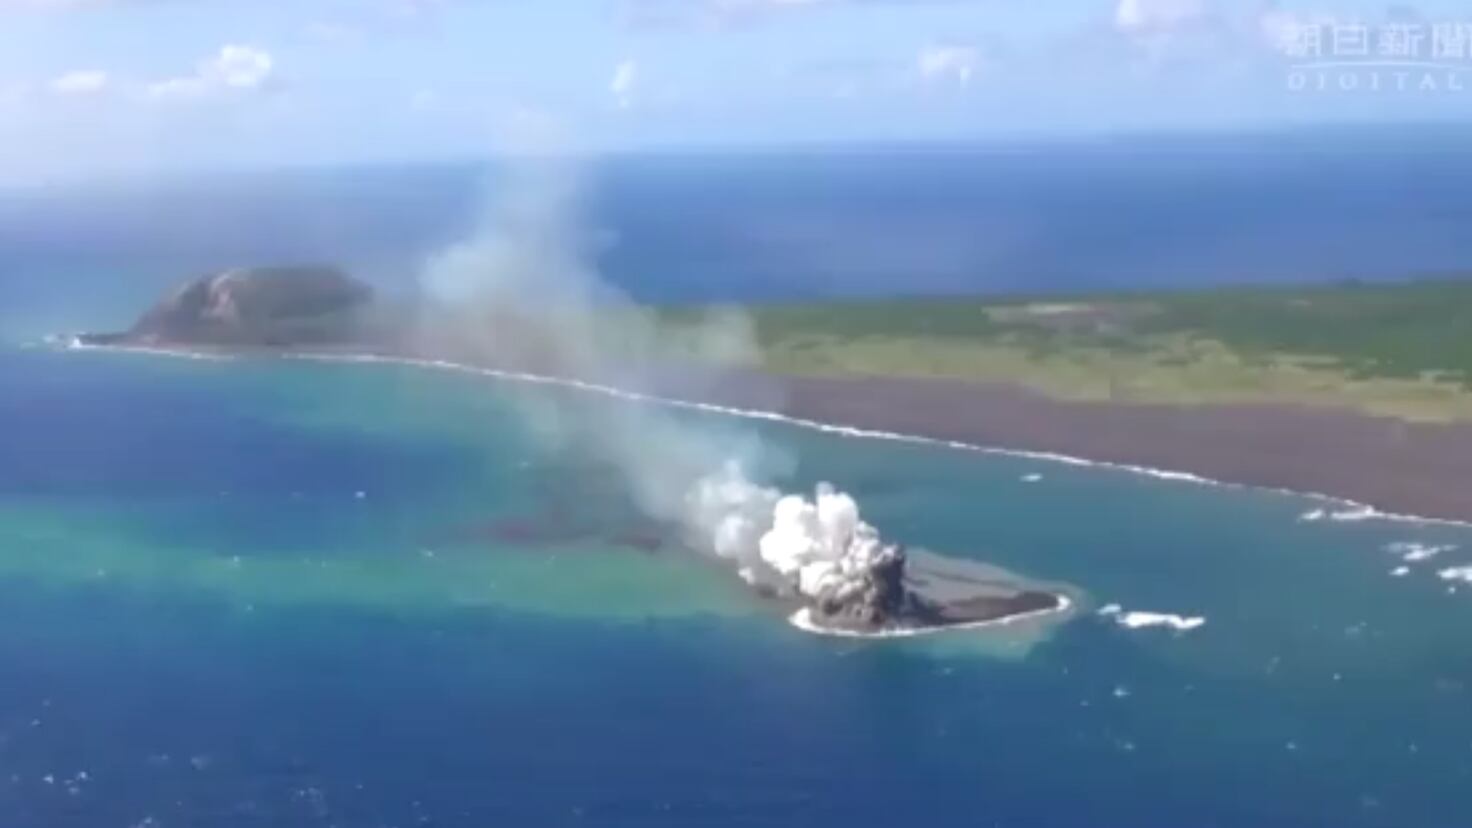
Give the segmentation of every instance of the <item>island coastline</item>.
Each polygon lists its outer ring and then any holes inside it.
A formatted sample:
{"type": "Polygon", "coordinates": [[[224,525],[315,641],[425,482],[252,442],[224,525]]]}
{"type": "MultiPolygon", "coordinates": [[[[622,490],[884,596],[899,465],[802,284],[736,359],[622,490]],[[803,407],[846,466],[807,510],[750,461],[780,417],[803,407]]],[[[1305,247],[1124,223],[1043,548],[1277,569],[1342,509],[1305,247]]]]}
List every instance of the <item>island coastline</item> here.
{"type": "MultiPolygon", "coordinates": [[[[603,394],[640,405],[668,406],[792,425],[852,437],[890,440],[1085,466],[1103,466],[1176,482],[1261,488],[1341,503],[1341,510],[1315,509],[1300,514],[1301,520],[1378,518],[1459,522],[1472,516],[1472,486],[1447,485],[1427,470],[1455,479],[1472,479],[1472,428],[1415,424],[1349,412],[1270,405],[1183,405],[1057,400],[1019,384],[908,376],[797,376],[694,358],[640,360],[631,380],[612,363],[585,365],[554,347],[525,347],[513,322],[508,349],[471,348],[436,334],[435,323],[454,323],[451,317],[384,315],[367,286],[330,267],[225,270],[188,283],[154,305],[128,331],[54,338],[63,347],[220,359],[251,357],[397,364],[454,371],[580,393],[603,394]],[[1465,439],[1465,451],[1446,445],[1448,440],[1465,439]]],[[[700,484],[722,486],[716,505],[772,497],[775,515],[823,506],[856,525],[836,561],[808,559],[810,548],[826,548],[793,512],[763,536],[761,559],[779,578],[741,577],[774,597],[799,601],[784,612],[793,626],[818,634],[852,637],[896,637],[999,626],[1030,618],[1063,616],[1081,601],[1064,585],[1042,585],[1003,570],[975,573],[948,570],[943,558],[880,541],[876,530],[858,522],[857,506],[846,496],[820,486],[813,502],[753,487],[737,472],[734,479],[700,484]],[[913,566],[915,553],[933,558],[928,565],[913,566]]]]}
{"type": "Polygon", "coordinates": [[[1074,610],[1076,604],[1065,594],[1052,594],[1056,601],[1053,607],[1027,610],[993,617],[959,621],[952,623],[898,627],[869,631],[823,625],[814,620],[811,607],[802,607],[793,612],[787,619],[790,625],[810,634],[839,638],[870,639],[910,638],[952,632],[971,631],[1007,627],[1031,621],[1039,621],[1055,616],[1065,616],[1074,610]]]}
{"type": "Polygon", "coordinates": [[[1076,466],[1105,468],[1174,482],[1251,489],[1314,500],[1329,508],[1318,512],[1331,518],[1472,526],[1472,424],[1411,424],[1345,410],[1263,405],[1169,405],[1062,401],[1014,384],[883,377],[816,378],[747,371],[727,373],[698,397],[679,396],[678,382],[646,390],[631,390],[581,379],[370,348],[250,348],[160,343],[94,342],[67,336],[56,343],[67,348],[205,359],[257,357],[339,362],[375,362],[471,373],[509,381],[558,387],[639,402],[775,422],[852,437],[898,441],[1076,466]],[[1246,453],[1197,438],[1221,418],[1235,426],[1234,432],[1254,440],[1309,435],[1293,452],[1263,450],[1246,453]],[[1358,453],[1347,458],[1337,451],[1368,431],[1388,434],[1388,440],[1358,444],[1358,453]],[[1417,462],[1429,457],[1457,464],[1451,472],[1429,476],[1417,462]],[[1407,434],[1419,436],[1417,451],[1406,451],[1407,434]],[[1407,479],[1423,485],[1402,486],[1407,479]]]}

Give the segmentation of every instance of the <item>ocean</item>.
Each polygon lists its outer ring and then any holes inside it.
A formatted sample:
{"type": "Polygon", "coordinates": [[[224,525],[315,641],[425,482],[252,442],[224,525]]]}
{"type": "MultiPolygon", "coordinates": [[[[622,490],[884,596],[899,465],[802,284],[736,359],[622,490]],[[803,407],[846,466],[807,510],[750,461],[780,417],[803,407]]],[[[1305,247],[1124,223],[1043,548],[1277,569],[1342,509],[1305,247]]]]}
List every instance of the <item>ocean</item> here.
{"type": "MultiPolygon", "coordinates": [[[[540,388],[428,368],[272,360],[195,360],[134,354],[26,349],[0,352],[0,820],[9,826],[334,825],[883,825],[911,819],[956,826],[1455,826],[1472,773],[1472,661],[1467,654],[1472,588],[1437,574],[1472,561],[1472,530],[1415,523],[1302,519],[1330,506],[1312,498],[1171,481],[1123,471],[843,435],[716,414],[680,414],[762,440],[792,460],[780,481],[792,490],[830,479],[857,497],[867,518],[893,539],[1078,587],[1088,598],[1077,619],[1035,635],[976,630],[908,640],[852,641],[801,633],[751,595],[729,569],[662,542],[605,467],[538,439],[516,412],[540,388]],[[1206,618],[1199,629],[1127,628],[1095,611],[1104,605],[1206,618]],[[1425,561],[1397,543],[1444,549],[1425,561]]],[[[590,394],[565,405],[631,405],[590,394]]]]}
{"type": "MultiPolygon", "coordinates": [[[[1397,130],[1141,139],[1048,145],[632,156],[589,161],[563,171],[580,184],[585,246],[606,279],[640,300],[660,302],[771,302],[900,295],[1054,293],[1378,279],[1465,272],[1472,250],[1466,227],[1472,219],[1472,135],[1464,129],[1397,130]]],[[[140,303],[185,279],[228,266],[329,261],[393,294],[412,290],[425,258],[469,234],[496,193],[504,168],[471,164],[270,171],[73,185],[38,191],[0,190],[0,339],[129,322],[140,303]]]]}
{"type": "MultiPolygon", "coordinates": [[[[1309,496],[1213,485],[1041,458],[856,436],[716,412],[663,412],[732,446],[756,441],[775,459],[764,478],[794,492],[828,481],[851,493],[887,538],[1078,589],[1079,613],[1062,625],[955,632],[904,640],[849,640],[808,635],[641,510],[609,464],[547,434],[525,411],[574,406],[588,423],[647,403],[424,367],[261,358],[199,359],[40,347],[38,332],[124,323],[162,287],[219,264],[333,257],[391,290],[407,285],[415,257],[458,232],[451,218],[476,200],[464,172],[395,170],[258,181],[256,195],[198,185],[7,196],[0,214],[0,453],[0,826],[230,826],[848,825],[1412,828],[1461,825],[1472,772],[1472,585],[1456,577],[1472,560],[1472,528],[1376,518],[1309,496]],[[1205,618],[1195,630],[1125,626],[1107,608],[1205,618]]],[[[589,197],[597,213],[622,217],[600,236],[610,277],[638,297],[777,301],[914,291],[1094,289],[1186,283],[1172,261],[1212,284],[1248,269],[1265,279],[1388,278],[1466,263],[1466,233],[1451,233],[1470,198],[1455,176],[1409,175],[1387,202],[1389,176],[1443,163],[1423,152],[1327,178],[1298,202],[1300,162],[1246,185],[1239,168],[1270,169],[1217,148],[1225,166],[1190,211],[1159,177],[1135,180],[1124,166],[1029,162],[991,167],[952,157],[954,188],[918,184],[939,179],[857,158],[745,160],[768,173],[715,176],[667,159],[652,178],[627,173],[638,198],[589,197]],[[983,267],[1006,237],[1020,269],[983,267]],[[1289,250],[1320,269],[1264,265],[1289,250]],[[1021,228],[1011,235],[977,217],[1006,214],[1021,228]],[[1004,192],[976,184],[1040,176],[1004,192]],[[804,169],[791,188],[772,169],[804,169]]]]}

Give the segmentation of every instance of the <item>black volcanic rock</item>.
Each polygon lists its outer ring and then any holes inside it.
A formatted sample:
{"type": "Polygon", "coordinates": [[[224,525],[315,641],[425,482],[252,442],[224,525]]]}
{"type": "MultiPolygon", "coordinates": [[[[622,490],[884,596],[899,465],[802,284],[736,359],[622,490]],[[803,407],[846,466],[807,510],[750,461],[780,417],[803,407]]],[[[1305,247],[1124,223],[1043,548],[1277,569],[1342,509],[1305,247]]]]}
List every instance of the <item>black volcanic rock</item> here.
{"type": "Polygon", "coordinates": [[[286,346],[304,344],[334,344],[360,341],[373,299],[372,288],[331,267],[304,267],[238,268],[207,276],[180,287],[144,314],[127,333],[89,337],[90,341],[158,345],[286,346]]]}
{"type": "Polygon", "coordinates": [[[818,618],[827,624],[848,629],[876,630],[915,620],[921,607],[905,585],[906,553],[902,547],[889,547],[863,575],[858,583],[846,583],[829,589],[817,597],[814,607],[818,618]]]}

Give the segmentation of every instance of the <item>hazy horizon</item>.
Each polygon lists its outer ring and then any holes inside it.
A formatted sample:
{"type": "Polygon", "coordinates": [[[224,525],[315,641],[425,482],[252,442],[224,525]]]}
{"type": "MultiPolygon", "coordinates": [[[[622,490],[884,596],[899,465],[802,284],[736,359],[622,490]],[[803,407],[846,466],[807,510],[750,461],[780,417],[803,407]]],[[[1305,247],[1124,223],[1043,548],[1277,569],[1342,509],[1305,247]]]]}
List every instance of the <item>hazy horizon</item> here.
{"type": "Polygon", "coordinates": [[[553,141],[579,153],[902,142],[969,142],[1181,131],[1226,132],[1360,124],[1469,123],[1465,98],[1472,83],[1472,21],[1454,0],[1227,3],[1222,0],[1066,0],[1046,6],[935,0],[593,0],[539,4],[485,3],[472,0],[321,0],[288,5],[219,0],[185,4],[106,0],[6,0],[0,11],[0,183],[333,163],[431,163],[553,141]]]}
{"type": "MultiPolygon", "coordinates": [[[[1378,127],[1354,132],[1316,130],[1225,136],[1157,136],[1131,141],[1052,143],[1030,152],[955,144],[912,153],[857,146],[847,151],[640,154],[597,158],[577,168],[583,192],[579,205],[599,265],[614,283],[640,300],[757,302],[920,295],[1008,295],[1390,279],[1463,272],[1472,260],[1472,184],[1467,175],[1465,129],[1411,130],[1378,127]]],[[[79,328],[122,326],[165,289],[214,269],[267,264],[332,263],[392,293],[407,291],[427,257],[466,232],[497,169],[484,161],[434,164],[348,165],[136,179],[0,194],[0,330],[29,335],[79,328]]]]}

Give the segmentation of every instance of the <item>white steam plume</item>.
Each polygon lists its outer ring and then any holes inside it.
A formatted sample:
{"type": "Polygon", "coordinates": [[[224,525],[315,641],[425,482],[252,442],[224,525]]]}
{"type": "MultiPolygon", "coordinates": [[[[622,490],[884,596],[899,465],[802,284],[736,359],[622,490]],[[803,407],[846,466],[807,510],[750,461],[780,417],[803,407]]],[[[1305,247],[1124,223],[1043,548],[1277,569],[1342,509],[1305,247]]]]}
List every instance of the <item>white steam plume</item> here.
{"type": "Polygon", "coordinates": [[[756,485],[746,479],[737,463],[729,463],[719,472],[700,479],[687,498],[692,524],[708,534],[711,551],[738,564],[740,574],[747,582],[791,589],[811,599],[846,603],[869,586],[870,572],[899,553],[896,547],[884,544],[875,529],[860,519],[858,505],[851,496],[820,483],[812,500],[756,485]]]}
{"type": "MultiPolygon", "coordinates": [[[[428,350],[519,369],[647,391],[674,367],[671,353],[682,347],[734,361],[752,352],[744,318],[724,314],[686,327],[677,341],[662,333],[652,314],[600,279],[592,264],[591,238],[579,221],[579,188],[575,176],[563,162],[541,159],[522,162],[494,182],[486,211],[471,237],[430,258],[420,280],[431,306],[421,333],[428,350]]],[[[753,465],[764,452],[748,435],[719,435],[669,411],[632,404],[592,408],[525,399],[527,421],[541,437],[556,445],[571,445],[610,462],[626,479],[639,506],[656,518],[676,522],[683,514],[684,495],[695,480],[733,456],[753,465]]]]}
{"type": "MultiPolygon", "coordinates": [[[[645,391],[665,380],[676,354],[694,354],[725,363],[749,361],[756,353],[747,319],[736,314],[709,316],[670,335],[653,317],[600,278],[592,262],[591,236],[580,223],[578,179],[567,165],[543,157],[516,165],[495,182],[487,208],[472,236],[429,259],[420,280],[429,303],[422,348],[480,362],[645,391]]],[[[751,483],[746,473],[781,461],[752,434],[731,433],[665,409],[637,404],[592,407],[527,401],[527,419],[541,437],[609,462],[622,475],[638,507],[657,520],[683,527],[692,546],[732,562],[747,581],[817,599],[844,600],[864,588],[870,568],[899,554],[881,543],[877,531],[861,521],[855,500],[824,485],[810,501],[751,483]]]]}

